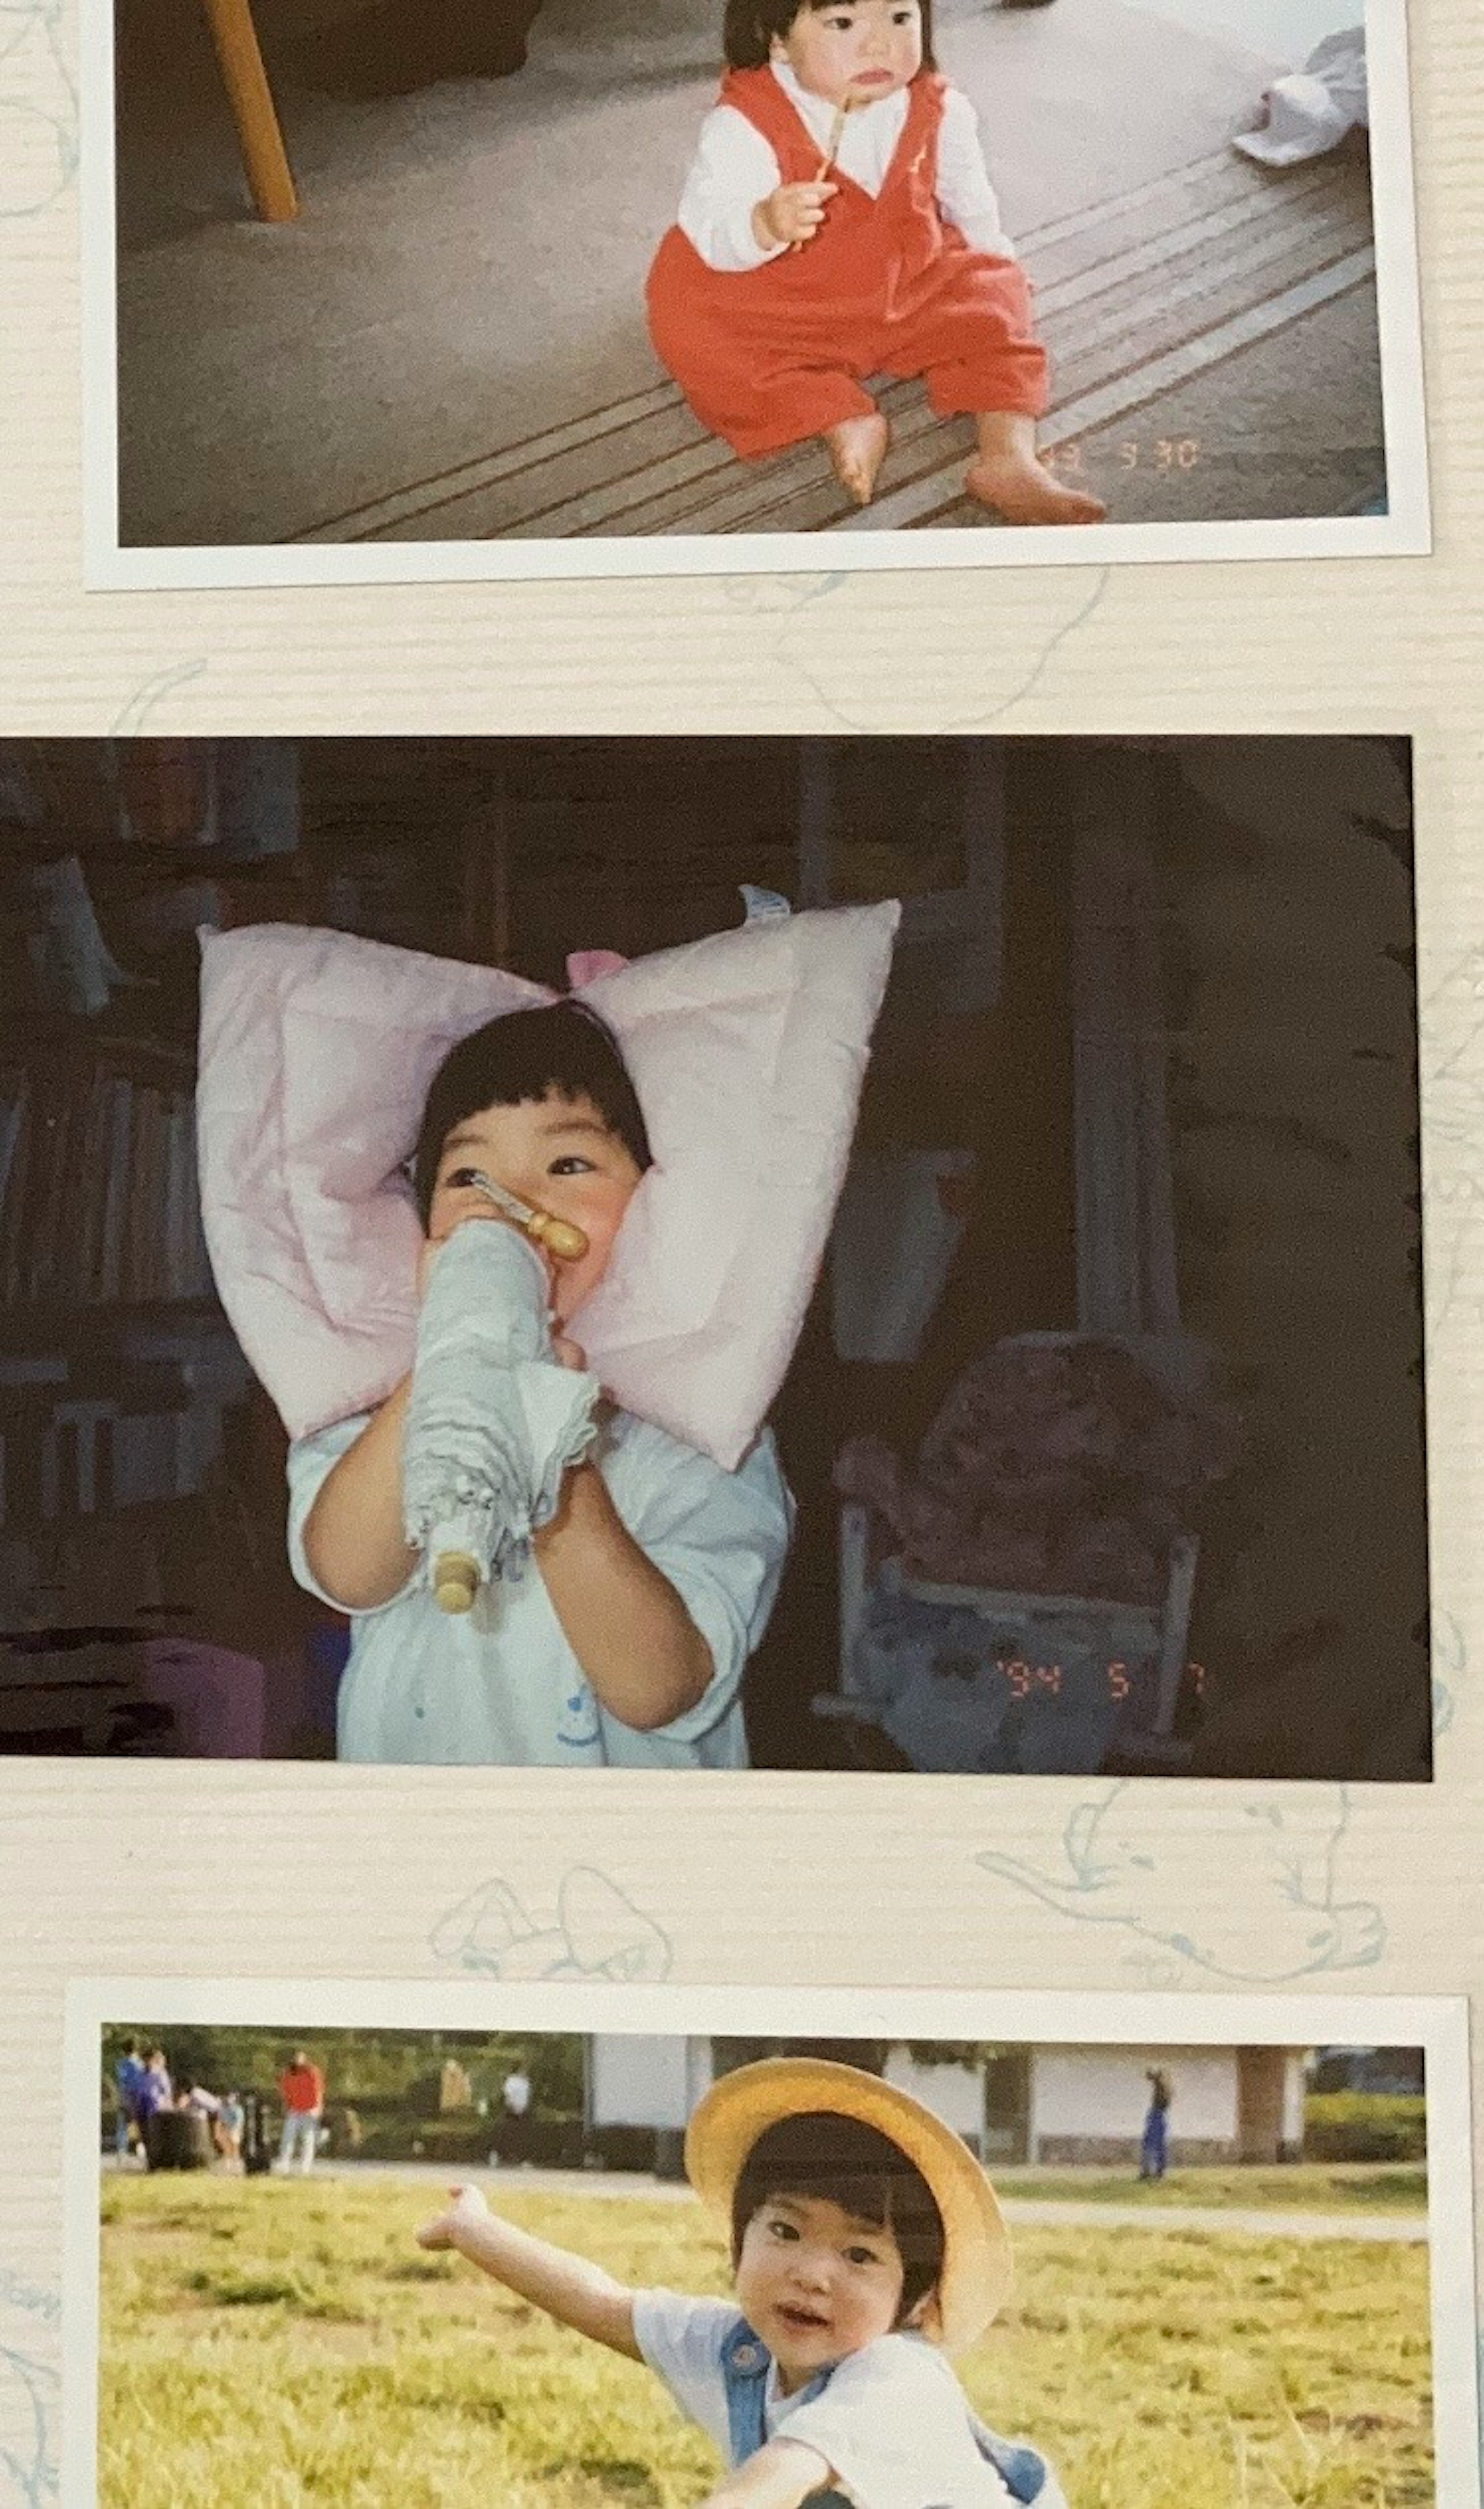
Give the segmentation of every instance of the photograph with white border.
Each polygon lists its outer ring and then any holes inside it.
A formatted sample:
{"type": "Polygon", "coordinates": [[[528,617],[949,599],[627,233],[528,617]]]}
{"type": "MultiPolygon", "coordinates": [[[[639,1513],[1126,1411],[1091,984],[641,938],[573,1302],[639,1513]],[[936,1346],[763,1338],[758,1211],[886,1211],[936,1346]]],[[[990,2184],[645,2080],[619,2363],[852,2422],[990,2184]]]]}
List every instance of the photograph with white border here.
{"type": "Polygon", "coordinates": [[[1403,0],[703,0],[658,25],[632,8],[585,13],[575,0],[220,0],[184,21],[161,0],[83,0],[87,578],[96,588],[734,573],[1426,553],[1430,545],[1403,0]]]}
{"type": "Polygon", "coordinates": [[[1471,2217],[1466,2003],[1461,1999],[712,1990],[655,1986],[113,1978],[70,1985],[66,2026],[63,2509],[200,2491],[214,2493],[575,2509],[615,2496],[666,2509],[784,2509],[827,2498],[861,2509],[983,2509],[1012,2500],[1073,2509],[1359,2498],[1478,2509],[1479,2480],[1471,2217]]]}
{"type": "MultiPolygon", "coordinates": [[[[1471,979],[1416,913],[1411,751],[1405,738],[139,738],[0,742],[0,1751],[28,1755],[619,1770],[1428,1781],[1452,1626],[1430,1578],[1420,1111],[1448,1130],[1421,1090],[1419,1001],[1465,1002],[1471,979]]],[[[1329,1905],[1333,1807],[1288,1829],[1295,1934],[1329,1905]]],[[[1431,1314],[1469,1292],[1470,1242],[1428,1209],[1431,1314]]],[[[1107,1828],[1075,1844],[1072,1894],[1138,1873],[1107,1828]]],[[[1206,1813],[1209,1835],[1251,1834],[1243,1797],[1206,1813]]]]}

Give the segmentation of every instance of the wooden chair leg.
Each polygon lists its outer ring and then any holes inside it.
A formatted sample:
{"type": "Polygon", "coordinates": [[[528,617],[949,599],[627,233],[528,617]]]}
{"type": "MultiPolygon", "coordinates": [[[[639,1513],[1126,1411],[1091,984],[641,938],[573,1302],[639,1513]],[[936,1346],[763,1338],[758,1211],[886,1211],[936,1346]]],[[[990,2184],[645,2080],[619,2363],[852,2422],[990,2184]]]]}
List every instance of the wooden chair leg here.
{"type": "Polygon", "coordinates": [[[204,6],[238,132],[244,169],[257,212],[265,221],[285,222],[297,217],[299,204],[278,116],[262,60],[249,0],[204,0],[204,6]]]}

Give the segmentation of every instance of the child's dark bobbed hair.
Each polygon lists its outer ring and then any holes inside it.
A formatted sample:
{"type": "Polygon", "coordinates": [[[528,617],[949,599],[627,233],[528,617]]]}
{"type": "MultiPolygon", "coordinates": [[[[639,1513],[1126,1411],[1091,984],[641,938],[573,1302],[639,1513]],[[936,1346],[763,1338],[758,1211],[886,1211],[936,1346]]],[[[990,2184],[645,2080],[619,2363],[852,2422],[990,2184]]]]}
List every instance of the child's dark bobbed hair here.
{"type": "Polygon", "coordinates": [[[413,1162],[413,1184],[422,1226],[427,1230],[443,1144],[455,1127],[489,1107],[539,1102],[553,1095],[571,1100],[586,1097],[629,1150],[641,1172],[652,1163],[643,1112],[615,1037],[599,1015],[581,1002],[570,1000],[498,1017],[461,1040],[444,1059],[429,1087],[413,1162]]]}
{"type": "MultiPolygon", "coordinates": [[[[768,65],[773,38],[785,38],[798,18],[807,9],[817,14],[840,5],[842,0],[725,0],[723,26],[723,49],[726,65],[736,69],[760,68],[768,65]]],[[[932,0],[919,0],[922,33],[922,65],[926,70],[936,69],[932,25],[932,0]]]]}
{"type": "Polygon", "coordinates": [[[767,2126],[751,2149],[736,2181],[732,2200],[732,2262],[735,2268],[749,2223],[768,2199],[793,2195],[832,2201],[856,2219],[891,2231],[904,2263],[904,2281],[898,2315],[899,2323],[938,2284],[943,2272],[946,2246],[942,2213],[924,2178],[898,2144],[872,2126],[833,2112],[803,2112],[767,2126]]]}

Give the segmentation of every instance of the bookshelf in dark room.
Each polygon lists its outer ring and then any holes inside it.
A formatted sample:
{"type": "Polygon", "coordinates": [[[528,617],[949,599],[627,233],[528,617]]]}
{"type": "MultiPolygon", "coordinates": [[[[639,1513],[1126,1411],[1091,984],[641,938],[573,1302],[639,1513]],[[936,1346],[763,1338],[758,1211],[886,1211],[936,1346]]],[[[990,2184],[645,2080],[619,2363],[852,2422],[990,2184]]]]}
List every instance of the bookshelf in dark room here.
{"type": "Polygon", "coordinates": [[[907,1440],[969,1336],[1061,1312],[1073,1290],[1060,1256],[1069,1203],[1067,1079],[1060,1058],[1061,936],[1032,928],[1041,891],[1004,819],[1025,811],[1012,743],[750,740],[693,740],[0,743],[0,1437],[1,1749],[330,1753],[343,1625],[294,1586],[282,1552],[284,1435],[216,1305],[195,1215],[193,1105],[200,929],[273,920],[319,924],[562,985],[571,948],[647,954],[738,922],[744,884],[779,890],[796,907],[904,895],[908,919],[863,1106],[862,1144],[874,1151],[966,1141],[965,1072],[1015,1067],[1019,1119],[1035,1154],[1015,1162],[1001,1126],[992,1182],[1013,1186],[1038,1252],[1028,1283],[1011,1280],[999,1230],[983,1228],[971,1315],[950,1300],[931,1367],[841,1362],[832,1348],[827,1275],[777,1424],[806,1516],[776,1624],[750,1682],[754,1755],[774,1766],[815,1762],[843,1745],[809,1711],[838,1654],[831,1458],[840,1440],[867,1424],[907,1440]],[[1005,915],[1015,917],[1024,997],[1004,986],[1005,915]]]}
{"type": "Polygon", "coordinates": [[[293,1746],[308,1629],[303,1599],[253,1531],[255,1485],[282,1460],[214,1291],[199,1221],[194,1125],[197,923],[242,912],[282,912],[282,869],[246,858],[241,838],[213,840],[201,824],[206,758],[182,744],[8,743],[0,760],[0,1748],[51,1752],[240,1750],[293,1746]]]}

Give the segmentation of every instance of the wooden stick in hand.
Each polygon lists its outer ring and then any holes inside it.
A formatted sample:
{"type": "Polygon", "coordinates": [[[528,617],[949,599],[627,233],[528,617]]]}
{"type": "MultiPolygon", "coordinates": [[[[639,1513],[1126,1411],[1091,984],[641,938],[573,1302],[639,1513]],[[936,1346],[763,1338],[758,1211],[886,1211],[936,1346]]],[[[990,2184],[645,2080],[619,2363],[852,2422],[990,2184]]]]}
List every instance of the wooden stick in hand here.
{"type": "MultiPolygon", "coordinates": [[[[848,89],[835,107],[830,131],[826,152],[820,163],[813,179],[818,183],[826,180],[835,167],[842,137],[846,117],[855,99],[848,89]]],[[[789,249],[796,252],[802,248],[807,239],[798,237],[789,249]]]]}

